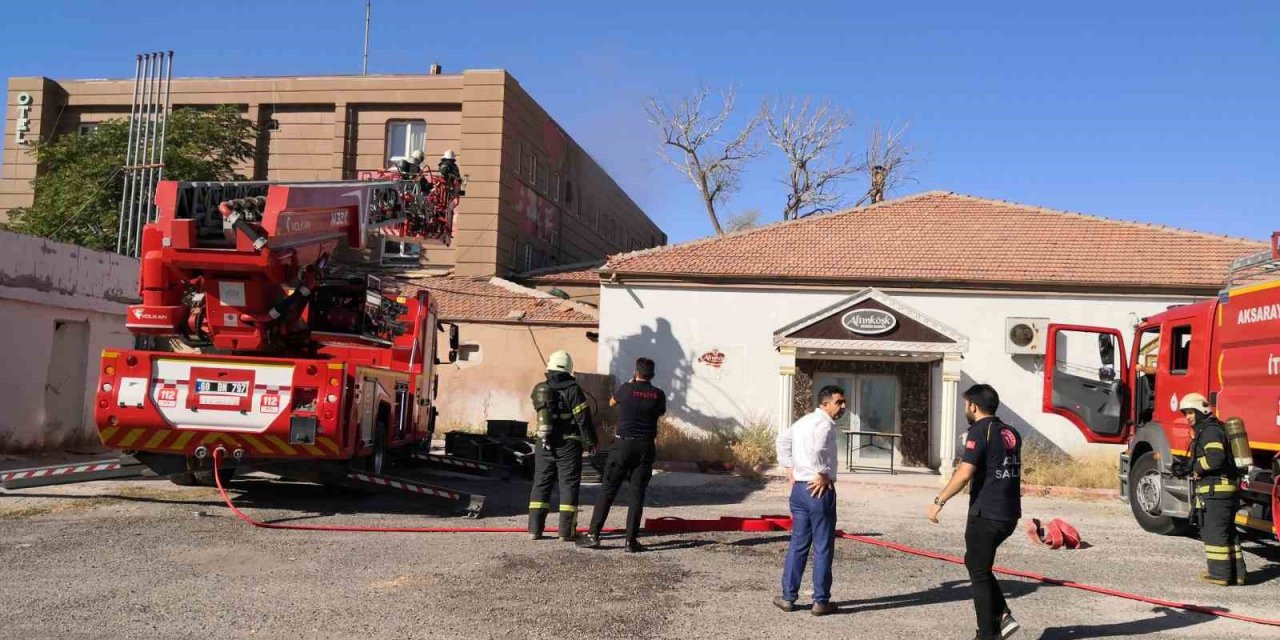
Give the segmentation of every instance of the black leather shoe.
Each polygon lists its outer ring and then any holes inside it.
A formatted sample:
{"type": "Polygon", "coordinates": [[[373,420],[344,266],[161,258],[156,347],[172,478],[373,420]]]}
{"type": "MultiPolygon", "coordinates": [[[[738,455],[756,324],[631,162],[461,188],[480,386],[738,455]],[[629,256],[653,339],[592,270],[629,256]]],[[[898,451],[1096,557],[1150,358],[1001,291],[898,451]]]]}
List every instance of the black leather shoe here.
{"type": "Polygon", "coordinates": [[[837,607],[829,602],[827,603],[815,603],[812,608],[811,613],[814,616],[826,616],[837,612],[837,607]]]}
{"type": "Polygon", "coordinates": [[[646,551],[646,548],[636,540],[630,540],[626,543],[625,552],[628,553],[642,553],[646,551]]]}
{"type": "Polygon", "coordinates": [[[579,537],[576,542],[578,547],[588,549],[600,549],[600,544],[598,536],[590,534],[586,534],[579,537]]]}
{"type": "Polygon", "coordinates": [[[796,610],[794,601],[787,600],[780,596],[774,598],[773,603],[774,606],[785,612],[792,612],[796,610]]]}

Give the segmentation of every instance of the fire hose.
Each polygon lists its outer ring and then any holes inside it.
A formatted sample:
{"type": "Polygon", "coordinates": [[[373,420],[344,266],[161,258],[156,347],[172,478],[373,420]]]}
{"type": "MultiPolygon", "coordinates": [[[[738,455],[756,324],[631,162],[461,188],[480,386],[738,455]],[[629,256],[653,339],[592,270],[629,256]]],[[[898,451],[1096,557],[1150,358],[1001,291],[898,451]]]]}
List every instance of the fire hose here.
{"type": "MultiPolygon", "coordinates": [[[[1032,572],[997,566],[992,571],[1000,574],[1122,599],[1260,625],[1280,627],[1280,619],[1269,619],[1245,615],[1214,607],[1170,601],[1072,581],[1055,578],[1032,572]]],[[[234,505],[222,482],[221,474],[213,473],[220,496],[234,515],[250,525],[266,529],[312,531],[402,533],[527,533],[526,528],[510,527],[383,527],[332,525],[289,525],[258,521],[245,514],[234,505]]],[[[722,518],[718,520],[688,520],[670,517],[647,521],[644,527],[646,531],[664,533],[680,533],[722,531],[766,532],[771,531],[791,531],[791,520],[790,516],[762,516],[758,518],[722,518]]],[[[862,535],[836,531],[837,537],[903,553],[963,566],[965,561],[961,558],[862,535]]],[[[219,466],[223,452],[219,447],[213,454],[215,469],[219,466]]],[[[616,533],[618,529],[606,529],[601,532],[616,533]]]]}

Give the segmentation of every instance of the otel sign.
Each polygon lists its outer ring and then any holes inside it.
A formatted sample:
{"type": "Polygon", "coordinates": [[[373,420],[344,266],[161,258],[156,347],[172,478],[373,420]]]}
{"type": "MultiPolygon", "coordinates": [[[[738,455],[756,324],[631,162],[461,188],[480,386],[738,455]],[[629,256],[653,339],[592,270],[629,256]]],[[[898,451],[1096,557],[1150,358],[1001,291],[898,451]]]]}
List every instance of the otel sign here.
{"type": "Polygon", "coordinates": [[[18,109],[15,124],[15,143],[18,145],[27,145],[31,143],[27,139],[26,135],[30,130],[30,115],[33,100],[30,94],[26,92],[22,92],[17,95],[18,109]]]}
{"type": "Polygon", "coordinates": [[[841,319],[842,325],[851,332],[863,335],[878,335],[890,332],[897,326],[897,318],[891,313],[877,309],[856,309],[845,314],[841,319]]]}

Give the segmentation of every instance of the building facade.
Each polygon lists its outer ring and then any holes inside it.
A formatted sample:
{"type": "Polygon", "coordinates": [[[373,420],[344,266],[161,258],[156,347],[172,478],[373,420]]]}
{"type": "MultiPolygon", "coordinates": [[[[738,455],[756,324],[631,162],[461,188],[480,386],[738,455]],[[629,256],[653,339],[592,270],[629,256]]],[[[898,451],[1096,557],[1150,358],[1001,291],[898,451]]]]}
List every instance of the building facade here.
{"type": "MultiPolygon", "coordinates": [[[[454,150],[468,183],[457,212],[454,240],[450,246],[385,241],[371,257],[378,261],[419,263],[433,273],[453,273],[465,276],[498,276],[600,258],[610,254],[666,244],[666,236],[584,150],[536,102],[510,74],[501,70],[478,70],[449,75],[226,78],[178,78],[171,82],[173,108],[235,104],[259,129],[256,157],[240,169],[248,179],[282,181],[353,179],[360,170],[381,168],[420,149],[432,167],[446,150],[454,150]]],[[[32,204],[31,181],[41,170],[30,153],[30,144],[59,135],[88,135],[99,122],[129,117],[133,80],[55,80],[39,77],[10,78],[6,101],[4,151],[0,171],[0,221],[7,210],[32,204]]]]}
{"type": "MultiPolygon", "coordinates": [[[[658,384],[669,390],[669,413],[693,429],[765,421],[784,426],[815,407],[816,390],[830,383],[846,389],[850,410],[840,423],[842,429],[892,436],[844,435],[841,458],[846,462],[881,467],[891,454],[898,464],[950,471],[965,424],[959,396],[972,383],[991,383],[1002,396],[1001,418],[1020,429],[1029,445],[1072,455],[1086,449],[1085,439],[1067,419],[1043,411],[1045,331],[1050,323],[1108,326],[1130,334],[1138,319],[1218,292],[1232,259],[1267,248],[1265,243],[1110,220],[947,193],[932,192],[836,214],[814,217],[692,243],[613,257],[601,271],[600,371],[623,376],[636,357],[648,356],[658,361],[658,384]]],[[[1062,340],[1057,359],[1096,377],[1103,366],[1095,342],[1062,340]]]]}

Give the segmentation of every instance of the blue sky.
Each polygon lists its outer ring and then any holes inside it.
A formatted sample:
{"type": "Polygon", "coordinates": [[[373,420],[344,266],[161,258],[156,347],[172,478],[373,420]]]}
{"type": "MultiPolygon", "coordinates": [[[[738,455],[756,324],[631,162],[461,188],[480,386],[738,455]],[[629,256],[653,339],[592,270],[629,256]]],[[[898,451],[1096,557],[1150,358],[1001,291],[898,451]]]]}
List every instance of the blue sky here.
{"type": "MultiPolygon", "coordinates": [[[[853,112],[858,125],[847,145],[857,151],[871,123],[911,122],[911,139],[923,160],[902,193],[940,189],[1107,216],[1262,238],[1280,226],[1280,2],[831,2],[647,2],[619,7],[610,2],[375,2],[370,57],[370,73],[416,73],[439,61],[447,72],[470,68],[507,68],[667,231],[672,241],[688,240],[711,232],[694,188],[661,162],[642,108],[647,95],[675,96],[697,85],[738,86],[742,114],[770,96],[828,98],[853,112]]],[[[47,0],[10,6],[0,27],[0,76],[130,77],[135,52],[174,48],[177,76],[359,73],[364,0],[153,2],[47,0]]],[[[780,161],[773,157],[750,166],[742,190],[724,209],[727,214],[758,207],[768,222],[778,218],[783,198],[780,161]]]]}

